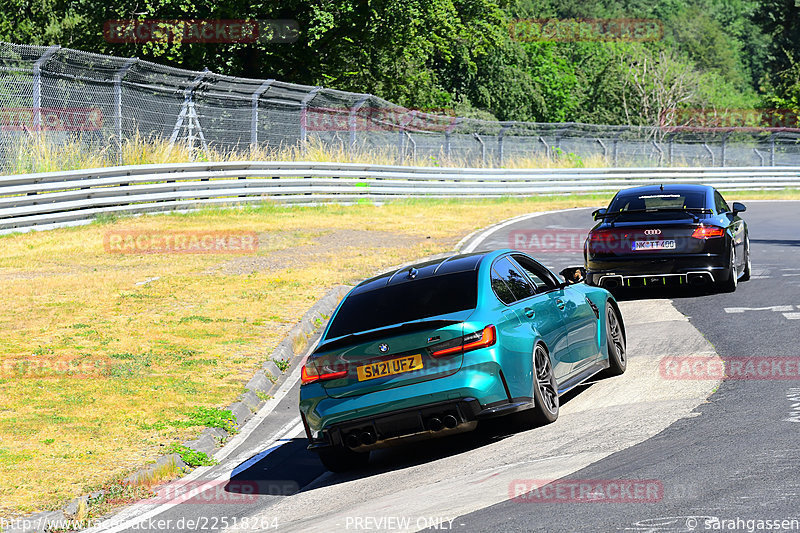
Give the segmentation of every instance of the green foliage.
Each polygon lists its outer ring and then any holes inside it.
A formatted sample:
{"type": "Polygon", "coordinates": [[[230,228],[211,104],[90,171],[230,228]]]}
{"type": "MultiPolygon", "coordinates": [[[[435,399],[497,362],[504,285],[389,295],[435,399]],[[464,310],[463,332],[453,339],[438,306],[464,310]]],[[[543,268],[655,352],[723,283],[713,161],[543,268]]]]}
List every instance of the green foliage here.
{"type": "Polygon", "coordinates": [[[185,463],[190,467],[207,466],[212,466],[218,463],[217,461],[207,455],[206,453],[197,451],[185,446],[174,443],[169,448],[170,453],[177,453],[185,463]]]}
{"type": "Polygon", "coordinates": [[[648,105],[646,95],[632,91],[643,58],[663,71],[684,73],[692,83],[679,105],[687,107],[749,107],[761,103],[772,106],[796,106],[798,70],[793,66],[800,55],[800,8],[794,0],[671,0],[651,2],[624,0],[383,0],[364,2],[289,0],[275,4],[249,0],[213,1],[158,0],[135,5],[119,0],[0,0],[0,39],[29,44],[52,44],[123,56],[131,56],[195,70],[206,68],[228,75],[267,78],[374,94],[408,107],[438,110],[447,109],[461,116],[495,120],[570,121],[622,124],[652,123],[654,113],[631,116],[648,105]],[[299,28],[296,43],[183,43],[179,42],[111,43],[104,38],[103,27],[107,20],[130,19],[294,19],[299,28]],[[512,32],[515,19],[541,19],[610,18],[657,19],[663,28],[663,39],[644,42],[534,42],[512,32]]]}

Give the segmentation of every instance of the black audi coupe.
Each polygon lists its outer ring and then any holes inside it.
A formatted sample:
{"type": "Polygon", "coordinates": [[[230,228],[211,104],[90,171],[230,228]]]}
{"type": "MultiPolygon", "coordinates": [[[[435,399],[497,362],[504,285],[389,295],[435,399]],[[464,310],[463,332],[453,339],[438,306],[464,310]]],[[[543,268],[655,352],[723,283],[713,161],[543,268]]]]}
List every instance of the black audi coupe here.
{"type": "Polygon", "coordinates": [[[589,233],[585,246],[586,283],[608,289],[680,286],[703,286],[729,292],[735,291],[738,282],[749,280],[751,271],[750,250],[747,225],[739,215],[747,209],[742,203],[734,202],[731,207],[715,188],[703,185],[671,184],[637,187],[618,191],[606,209],[598,209],[592,214],[599,222],[589,233]]]}

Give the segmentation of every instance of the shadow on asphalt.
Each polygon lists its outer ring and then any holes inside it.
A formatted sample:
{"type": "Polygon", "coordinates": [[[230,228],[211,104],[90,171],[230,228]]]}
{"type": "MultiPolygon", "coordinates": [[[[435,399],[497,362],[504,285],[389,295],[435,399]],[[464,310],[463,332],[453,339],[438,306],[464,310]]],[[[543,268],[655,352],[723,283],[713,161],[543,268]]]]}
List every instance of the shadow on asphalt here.
{"type": "Polygon", "coordinates": [[[682,287],[660,288],[626,289],[616,289],[611,292],[618,301],[631,301],[653,299],[672,299],[695,298],[703,296],[712,296],[720,293],[711,286],[701,286],[699,287],[682,287]]]}
{"type": "MultiPolygon", "coordinates": [[[[538,429],[528,427],[513,415],[482,421],[475,431],[412,443],[392,448],[373,451],[367,468],[343,474],[328,473],[315,453],[307,450],[307,440],[303,438],[293,439],[251,466],[231,478],[225,488],[226,492],[255,494],[269,496],[287,496],[300,492],[424,464],[443,458],[465,453],[493,443],[520,432],[538,429]],[[318,480],[323,474],[327,475],[318,480]]],[[[593,385],[589,383],[577,387],[561,397],[561,405],[567,403],[593,385]]]]}

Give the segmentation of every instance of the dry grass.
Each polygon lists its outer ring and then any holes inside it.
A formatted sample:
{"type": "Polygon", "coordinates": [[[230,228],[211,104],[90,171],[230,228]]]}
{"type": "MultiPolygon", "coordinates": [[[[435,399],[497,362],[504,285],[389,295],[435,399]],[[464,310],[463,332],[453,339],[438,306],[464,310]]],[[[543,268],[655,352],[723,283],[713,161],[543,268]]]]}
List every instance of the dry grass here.
{"type": "MultiPolygon", "coordinates": [[[[85,145],[78,139],[57,142],[43,136],[21,137],[12,151],[14,155],[8,162],[7,174],[59,171],[103,167],[119,165],[160,164],[193,161],[299,161],[374,164],[455,167],[481,166],[482,162],[474,158],[437,156],[425,157],[409,157],[399,161],[395,147],[370,147],[366,149],[353,151],[340,144],[334,145],[327,144],[312,136],[303,148],[295,145],[279,148],[261,148],[240,150],[223,150],[212,147],[206,152],[190,150],[188,146],[179,142],[172,146],[164,139],[147,138],[136,135],[124,141],[119,154],[116,146],[110,143],[105,148],[99,149],[85,145]]],[[[557,153],[549,159],[542,154],[510,154],[504,160],[503,168],[549,168],[604,167],[609,165],[608,161],[601,155],[584,158],[568,153],[557,153]]],[[[487,165],[492,166],[491,154],[487,154],[487,165]]]]}

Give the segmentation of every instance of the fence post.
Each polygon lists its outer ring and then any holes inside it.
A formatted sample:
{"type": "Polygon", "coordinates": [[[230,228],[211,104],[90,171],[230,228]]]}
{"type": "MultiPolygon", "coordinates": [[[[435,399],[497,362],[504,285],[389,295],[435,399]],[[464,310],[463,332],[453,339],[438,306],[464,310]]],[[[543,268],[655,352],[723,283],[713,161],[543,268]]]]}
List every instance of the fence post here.
{"type": "Polygon", "coordinates": [[[704,147],[709,154],[711,158],[711,167],[715,166],[715,157],[713,151],[708,145],[705,141],[702,146],[704,147]]]}
{"type": "Polygon", "coordinates": [[[45,51],[33,65],[33,90],[32,94],[33,120],[33,127],[34,131],[39,131],[41,123],[41,71],[42,67],[61,47],[57,45],[52,45],[45,51]]]}
{"type": "Polygon", "coordinates": [[[250,139],[251,150],[257,149],[258,144],[258,130],[259,100],[264,93],[268,90],[271,85],[275,80],[273,79],[268,79],[262,83],[252,96],[251,134],[251,141],[250,139]]]}
{"type": "Polygon", "coordinates": [[[764,167],[764,156],[760,153],[758,149],[754,148],[753,150],[755,154],[759,157],[760,161],[760,166],[764,167]]]}
{"type": "Polygon", "coordinates": [[[127,74],[128,71],[138,62],[138,58],[129,58],[120,68],[115,74],[113,79],[114,89],[115,119],[115,134],[117,139],[118,149],[118,164],[122,165],[122,139],[123,135],[122,128],[122,103],[121,82],[127,74]]]}
{"type": "Polygon", "coordinates": [[[542,136],[538,136],[538,141],[542,143],[544,145],[545,149],[545,155],[547,159],[550,159],[550,148],[546,141],[544,140],[542,136]]]}
{"type": "Polygon", "coordinates": [[[481,148],[481,154],[482,166],[485,167],[486,165],[486,150],[484,141],[482,139],[478,133],[474,132],[473,133],[473,137],[479,144],[481,148]]]}
{"type": "Polygon", "coordinates": [[[355,149],[357,141],[356,137],[357,125],[357,113],[363,105],[369,98],[369,95],[364,94],[350,109],[349,112],[348,126],[350,138],[350,146],[351,150],[355,149]]]}
{"type": "Polygon", "coordinates": [[[504,156],[504,142],[505,132],[512,126],[505,122],[501,127],[501,128],[498,134],[497,160],[496,164],[498,167],[502,167],[504,156]]]}
{"type": "Polygon", "coordinates": [[[307,108],[308,104],[322,88],[318,86],[313,88],[310,92],[306,94],[301,102],[300,138],[300,140],[304,150],[307,138],[307,108]]]}
{"type": "Polygon", "coordinates": [[[445,157],[450,160],[451,152],[451,139],[450,137],[452,132],[456,127],[463,119],[462,117],[456,117],[452,124],[445,129],[445,147],[444,145],[445,153],[445,157]]]}
{"type": "Polygon", "coordinates": [[[726,145],[727,139],[731,132],[725,132],[723,135],[722,139],[721,148],[721,167],[725,167],[726,165],[726,145]]]}
{"type": "Polygon", "coordinates": [[[774,132],[770,137],[770,166],[773,167],[775,166],[775,143],[776,135],[774,132]]]}
{"type": "Polygon", "coordinates": [[[600,138],[595,138],[596,142],[600,144],[603,150],[603,155],[607,162],[607,160],[608,151],[607,147],[600,138]]]}
{"type": "Polygon", "coordinates": [[[658,153],[659,155],[658,165],[659,167],[662,165],[663,161],[663,150],[660,148],[655,140],[650,141],[658,153]]]}
{"type": "Polygon", "coordinates": [[[412,149],[411,158],[413,162],[416,158],[416,143],[415,141],[409,132],[404,130],[401,130],[407,138],[411,146],[412,149]]]}

